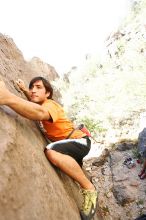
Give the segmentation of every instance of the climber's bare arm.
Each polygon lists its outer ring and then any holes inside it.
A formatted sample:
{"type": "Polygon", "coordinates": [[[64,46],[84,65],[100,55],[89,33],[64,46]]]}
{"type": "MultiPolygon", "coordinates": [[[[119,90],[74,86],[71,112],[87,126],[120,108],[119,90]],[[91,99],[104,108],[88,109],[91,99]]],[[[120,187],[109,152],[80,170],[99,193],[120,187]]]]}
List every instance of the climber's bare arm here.
{"type": "Polygon", "coordinates": [[[48,120],[52,117],[50,115],[44,107],[40,105],[23,99],[15,95],[9,91],[6,87],[4,82],[2,81],[0,81],[0,105],[6,105],[12,109],[19,114],[29,119],[36,120],[48,120]]]}
{"type": "Polygon", "coordinates": [[[16,81],[16,83],[19,88],[24,94],[29,101],[30,99],[30,93],[23,80],[19,79],[16,81]]]}

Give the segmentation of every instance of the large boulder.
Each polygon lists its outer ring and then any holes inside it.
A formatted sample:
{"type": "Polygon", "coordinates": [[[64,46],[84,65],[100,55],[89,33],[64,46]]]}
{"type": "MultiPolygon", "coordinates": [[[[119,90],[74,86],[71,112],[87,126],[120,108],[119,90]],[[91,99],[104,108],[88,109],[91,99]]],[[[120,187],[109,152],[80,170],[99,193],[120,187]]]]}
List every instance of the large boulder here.
{"type": "MultiPolygon", "coordinates": [[[[81,198],[78,185],[73,182],[70,178],[54,167],[50,163],[46,158],[44,154],[44,148],[47,143],[34,122],[24,118],[19,115],[6,106],[0,106],[0,214],[0,219],[3,220],[60,220],[80,220],[79,209],[81,202],[81,198]]],[[[23,79],[28,84],[29,80],[36,75],[36,70],[30,64],[25,61],[21,52],[17,48],[13,40],[0,34],[0,78],[5,81],[6,85],[12,92],[21,97],[25,98],[22,93],[16,89],[15,80],[19,78],[23,79]]]]}

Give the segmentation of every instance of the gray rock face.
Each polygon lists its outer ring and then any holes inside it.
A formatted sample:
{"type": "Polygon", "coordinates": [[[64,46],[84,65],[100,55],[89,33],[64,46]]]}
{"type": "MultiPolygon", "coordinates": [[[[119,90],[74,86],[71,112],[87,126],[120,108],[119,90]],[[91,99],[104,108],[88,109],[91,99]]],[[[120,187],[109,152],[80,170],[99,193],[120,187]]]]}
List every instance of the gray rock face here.
{"type": "Polygon", "coordinates": [[[127,192],[126,187],[127,186],[117,185],[113,188],[113,195],[114,195],[116,199],[118,204],[122,206],[123,206],[133,201],[134,201],[135,198],[131,198],[133,197],[127,192]]]}
{"type": "Polygon", "coordinates": [[[146,181],[142,180],[138,177],[138,173],[140,172],[142,164],[138,164],[135,157],[134,152],[134,142],[133,147],[126,150],[125,147],[133,144],[128,142],[126,143],[121,143],[120,151],[118,148],[119,144],[118,142],[116,150],[113,150],[108,154],[103,153],[99,158],[95,158],[84,161],[84,166],[92,181],[99,190],[99,198],[98,203],[99,201],[100,212],[104,220],[133,220],[139,216],[143,213],[146,213],[146,181]],[[131,156],[135,165],[130,168],[124,164],[125,159],[131,156]],[[102,163],[98,163],[101,159],[102,163]],[[123,150],[121,152],[121,146],[123,150]]]}
{"type": "MultiPolygon", "coordinates": [[[[0,186],[0,211],[2,220],[15,219],[60,219],[61,214],[61,219],[65,219],[69,218],[74,219],[80,219],[77,206],[73,197],[73,193],[70,196],[65,189],[63,182],[59,180],[59,178],[57,174],[45,157],[43,152],[43,148],[46,144],[36,127],[35,124],[16,115],[12,115],[11,112],[5,114],[5,108],[0,110],[0,136],[1,140],[0,147],[0,186]]],[[[73,190],[75,190],[75,186],[73,186],[73,190]]]]}
{"type": "MultiPolygon", "coordinates": [[[[7,107],[5,106],[0,106],[0,219],[3,220],[66,220],[80,220],[79,209],[81,202],[81,198],[78,186],[68,177],[64,174],[56,170],[49,162],[46,158],[43,151],[47,143],[41,133],[37,128],[35,123],[20,116],[7,107]]],[[[7,87],[15,94],[24,98],[23,94],[19,93],[14,86],[14,81],[19,78],[28,83],[30,79],[37,75],[27,62],[25,62],[21,53],[17,48],[13,41],[2,35],[0,37],[0,78],[5,82],[7,87]]]]}

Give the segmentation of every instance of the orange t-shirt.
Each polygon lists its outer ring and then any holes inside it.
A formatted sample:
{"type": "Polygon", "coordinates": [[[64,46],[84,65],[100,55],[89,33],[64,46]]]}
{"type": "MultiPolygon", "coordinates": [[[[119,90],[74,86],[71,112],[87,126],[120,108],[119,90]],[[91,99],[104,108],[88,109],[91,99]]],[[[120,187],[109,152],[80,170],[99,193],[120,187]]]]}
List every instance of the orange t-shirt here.
{"type": "MultiPolygon", "coordinates": [[[[69,135],[74,128],[74,126],[72,122],[67,118],[63,109],[60,105],[53,100],[49,99],[42,104],[42,105],[49,113],[51,115],[52,121],[40,121],[40,126],[43,132],[46,136],[48,138],[52,141],[56,141],[64,139],[69,135]]],[[[86,135],[80,130],[75,130],[71,136],[69,137],[73,139],[77,138],[81,138],[86,135]]]]}

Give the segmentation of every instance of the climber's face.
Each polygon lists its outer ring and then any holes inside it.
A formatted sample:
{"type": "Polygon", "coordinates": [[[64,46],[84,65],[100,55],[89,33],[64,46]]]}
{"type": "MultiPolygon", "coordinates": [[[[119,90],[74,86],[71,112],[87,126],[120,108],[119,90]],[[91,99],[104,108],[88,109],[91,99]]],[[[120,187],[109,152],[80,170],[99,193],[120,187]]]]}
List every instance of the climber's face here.
{"type": "Polygon", "coordinates": [[[37,80],[39,81],[34,82],[32,86],[29,91],[30,91],[30,97],[31,101],[36,103],[41,104],[45,101],[47,100],[47,98],[50,94],[51,93],[47,92],[45,87],[44,86],[42,81],[41,80],[37,80]]]}

